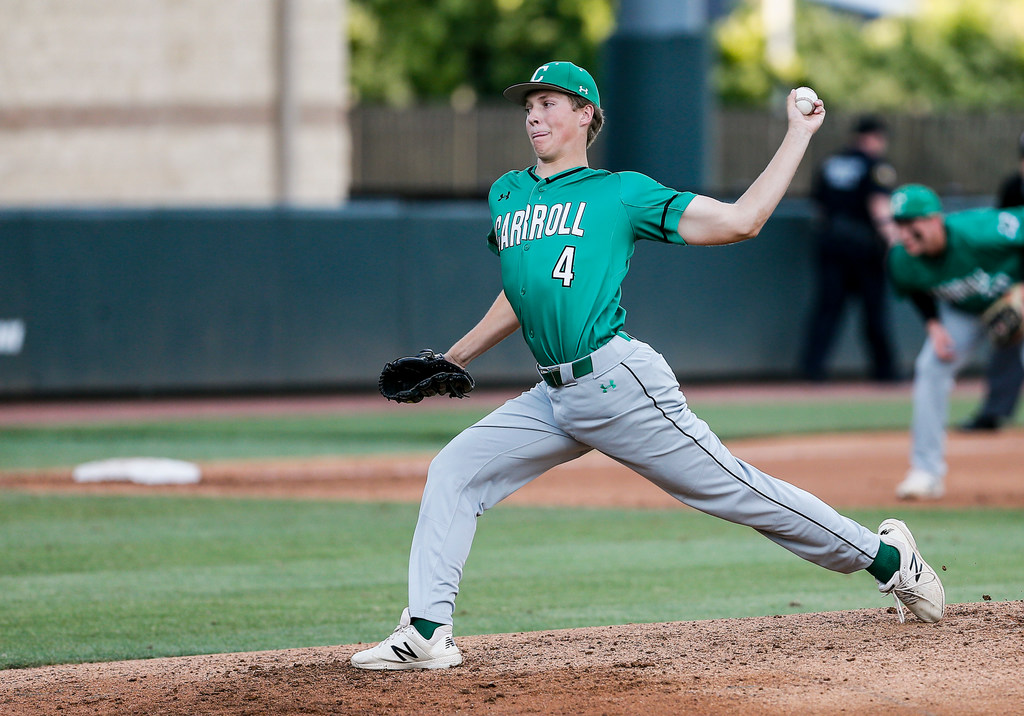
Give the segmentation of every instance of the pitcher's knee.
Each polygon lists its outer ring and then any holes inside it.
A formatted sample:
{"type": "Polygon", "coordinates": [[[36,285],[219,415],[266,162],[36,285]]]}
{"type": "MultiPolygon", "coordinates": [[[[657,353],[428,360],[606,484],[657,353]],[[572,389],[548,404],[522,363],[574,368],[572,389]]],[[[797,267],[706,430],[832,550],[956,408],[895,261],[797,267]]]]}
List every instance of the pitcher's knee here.
{"type": "Polygon", "coordinates": [[[441,450],[431,461],[428,468],[428,482],[438,476],[453,476],[458,473],[463,472],[467,469],[466,462],[463,451],[454,448],[451,442],[446,447],[441,450]]]}

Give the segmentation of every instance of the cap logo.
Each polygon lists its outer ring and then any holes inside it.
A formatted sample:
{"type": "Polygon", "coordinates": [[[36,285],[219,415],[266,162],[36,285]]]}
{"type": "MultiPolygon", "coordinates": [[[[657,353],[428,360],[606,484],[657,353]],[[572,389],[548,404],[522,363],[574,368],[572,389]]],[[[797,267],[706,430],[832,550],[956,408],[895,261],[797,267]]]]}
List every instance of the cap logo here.
{"type": "Polygon", "coordinates": [[[578,91],[583,94],[585,95],[589,95],[589,90],[585,87],[581,85],[580,84],[578,91]]]}
{"type": "Polygon", "coordinates": [[[545,72],[549,69],[549,65],[546,64],[539,67],[531,78],[531,82],[541,81],[543,78],[545,72]]]}
{"type": "Polygon", "coordinates": [[[891,208],[894,214],[898,214],[902,212],[903,208],[907,200],[906,193],[898,192],[891,197],[891,208]]]}

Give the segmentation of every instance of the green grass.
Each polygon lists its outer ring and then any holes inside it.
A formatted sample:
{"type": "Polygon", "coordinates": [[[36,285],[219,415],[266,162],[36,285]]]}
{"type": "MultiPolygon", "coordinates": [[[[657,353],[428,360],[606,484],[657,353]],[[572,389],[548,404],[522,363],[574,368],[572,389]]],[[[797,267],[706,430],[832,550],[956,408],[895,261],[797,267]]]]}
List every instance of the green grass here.
{"type": "MultiPolygon", "coordinates": [[[[47,496],[0,491],[0,668],[47,664],[270,649],[376,641],[390,632],[406,599],[407,557],[417,506],[300,501],[193,498],[47,496]]],[[[457,634],[496,633],[593,625],[809,612],[885,605],[867,574],[837,575],[801,561],[750,530],[683,509],[652,511],[517,508],[501,506],[483,517],[467,567],[457,611],[457,634]]],[[[434,451],[489,408],[470,404],[465,408],[312,416],[146,421],[0,429],[0,470],[63,467],[94,459],[143,455],[195,460],[434,451]]],[[[1024,521],[1020,511],[929,511],[907,510],[918,540],[935,566],[945,565],[944,580],[950,602],[1022,599],[1018,556],[1024,546],[1024,521]]],[[[819,400],[692,405],[723,439],[784,433],[907,428],[911,414],[908,397],[830,402],[819,400]]],[[[952,418],[963,417],[975,405],[972,398],[955,398],[952,418]]],[[[872,528],[886,515],[856,511],[850,515],[872,528]]]]}
{"type": "MultiPolygon", "coordinates": [[[[489,412],[486,406],[441,410],[418,406],[408,411],[333,415],[173,420],[21,427],[7,427],[0,431],[0,470],[68,467],[87,461],[117,457],[156,456],[195,461],[231,459],[436,451],[457,433],[489,412]]],[[[851,400],[842,403],[817,400],[731,404],[698,404],[691,406],[723,440],[784,433],[860,430],[908,429],[911,411],[907,396],[889,399],[851,400]]],[[[952,403],[953,420],[966,416],[977,400],[957,397],[952,403]]]]}
{"type": "MultiPolygon", "coordinates": [[[[407,556],[416,506],[203,498],[46,496],[4,492],[0,502],[0,667],[271,649],[376,641],[391,631],[405,602],[407,556]]],[[[457,634],[492,633],[635,622],[652,622],[887,606],[866,573],[840,576],[804,562],[750,530],[684,509],[654,511],[526,508],[502,505],[483,517],[467,567],[457,611],[457,634]]],[[[1019,511],[918,511],[904,512],[929,560],[942,571],[949,602],[1022,599],[1018,556],[1024,548],[1024,521],[1019,511]]],[[[849,514],[873,529],[886,514],[859,510],[849,514]]]]}
{"type": "Polygon", "coordinates": [[[18,469],[68,466],[95,459],[149,455],[196,461],[277,457],[359,454],[432,450],[444,445],[454,435],[483,416],[488,411],[467,409],[450,411],[410,411],[406,413],[372,413],[364,415],[328,415],[146,421],[4,428],[0,433],[0,469],[18,469]]]}

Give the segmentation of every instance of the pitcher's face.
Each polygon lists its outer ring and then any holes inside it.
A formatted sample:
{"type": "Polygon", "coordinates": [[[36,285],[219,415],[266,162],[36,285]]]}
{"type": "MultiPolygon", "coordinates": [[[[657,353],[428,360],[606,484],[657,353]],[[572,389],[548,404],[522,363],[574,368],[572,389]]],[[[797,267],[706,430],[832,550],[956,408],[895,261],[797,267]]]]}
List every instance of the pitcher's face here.
{"type": "Polygon", "coordinates": [[[526,129],[535,153],[542,160],[550,162],[561,156],[578,150],[581,144],[585,148],[586,144],[587,128],[593,110],[589,105],[579,110],[574,110],[568,95],[559,91],[543,89],[527,94],[525,105],[526,117],[526,129]]]}

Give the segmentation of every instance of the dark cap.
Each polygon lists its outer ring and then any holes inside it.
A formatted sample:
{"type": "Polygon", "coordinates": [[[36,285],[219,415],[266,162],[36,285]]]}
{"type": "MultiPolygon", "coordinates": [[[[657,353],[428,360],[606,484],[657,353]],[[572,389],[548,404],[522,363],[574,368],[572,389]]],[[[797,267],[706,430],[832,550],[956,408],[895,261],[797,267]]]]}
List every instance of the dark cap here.
{"type": "Polygon", "coordinates": [[[880,116],[874,115],[862,115],[856,121],[853,129],[856,134],[868,134],[882,132],[887,132],[888,128],[887,124],[880,116]]]}

